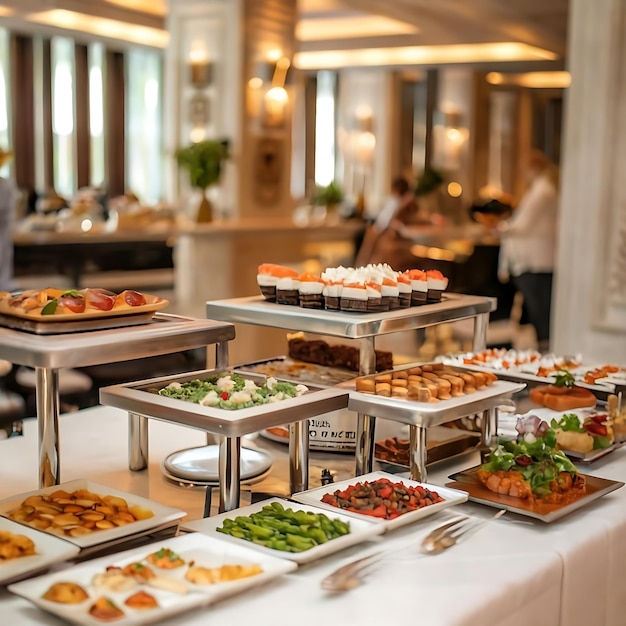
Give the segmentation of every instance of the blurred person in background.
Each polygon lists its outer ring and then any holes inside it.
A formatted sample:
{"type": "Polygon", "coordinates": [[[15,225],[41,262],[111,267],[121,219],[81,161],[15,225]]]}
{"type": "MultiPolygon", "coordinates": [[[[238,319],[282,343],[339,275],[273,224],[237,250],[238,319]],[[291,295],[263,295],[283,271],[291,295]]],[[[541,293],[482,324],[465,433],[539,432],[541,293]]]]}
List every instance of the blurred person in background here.
{"type": "Polygon", "coordinates": [[[387,263],[395,270],[407,269],[412,266],[412,257],[410,253],[411,241],[403,238],[400,232],[403,226],[418,223],[420,216],[419,207],[413,190],[405,177],[399,176],[391,182],[391,195],[372,224],[366,230],[363,241],[356,256],[355,265],[360,266],[370,263],[387,263]]]}
{"type": "Polygon", "coordinates": [[[535,328],[539,350],[547,350],[549,344],[552,288],[553,274],[556,255],[556,234],[559,197],[559,174],[557,166],[542,152],[535,150],[530,154],[525,167],[525,172],[529,185],[510,219],[500,222],[497,227],[501,240],[498,275],[501,280],[511,280],[518,291],[522,293],[528,320],[535,328]]]}
{"type": "MultiPolygon", "coordinates": [[[[15,205],[16,197],[15,188],[12,182],[6,178],[0,177],[0,291],[11,291],[14,289],[13,280],[13,250],[12,231],[15,214],[15,205]]],[[[0,148],[0,168],[4,167],[12,156],[12,152],[0,148]]]]}

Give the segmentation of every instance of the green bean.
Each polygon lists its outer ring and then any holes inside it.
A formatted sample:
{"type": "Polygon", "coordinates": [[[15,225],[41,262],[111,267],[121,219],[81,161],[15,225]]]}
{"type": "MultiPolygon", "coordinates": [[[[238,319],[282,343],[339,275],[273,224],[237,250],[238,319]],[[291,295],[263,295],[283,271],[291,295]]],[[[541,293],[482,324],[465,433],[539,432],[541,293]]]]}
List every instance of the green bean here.
{"type": "Polygon", "coordinates": [[[272,549],[291,552],[301,552],[309,549],[350,532],[349,524],[337,519],[330,519],[325,514],[302,511],[295,511],[290,508],[286,509],[278,502],[274,502],[269,505],[265,505],[260,511],[247,516],[238,516],[233,519],[229,518],[225,519],[222,525],[217,531],[265,546],[272,549]]]}

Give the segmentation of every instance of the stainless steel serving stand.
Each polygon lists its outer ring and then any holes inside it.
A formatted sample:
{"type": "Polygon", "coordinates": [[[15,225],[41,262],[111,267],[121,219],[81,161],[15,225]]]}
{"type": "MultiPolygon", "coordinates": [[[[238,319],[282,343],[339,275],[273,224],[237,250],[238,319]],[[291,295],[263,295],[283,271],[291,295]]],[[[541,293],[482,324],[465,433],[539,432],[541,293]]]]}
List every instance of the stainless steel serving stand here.
{"type": "MultiPolygon", "coordinates": [[[[496,299],[492,298],[460,294],[445,293],[441,302],[386,312],[368,313],[353,313],[338,311],[309,309],[267,302],[262,296],[206,302],[207,317],[213,319],[310,332],[317,334],[360,340],[360,376],[375,372],[375,337],[379,335],[418,329],[449,322],[470,318],[474,319],[473,351],[480,351],[486,347],[486,335],[490,312],[496,309],[496,299]]],[[[357,417],[356,476],[373,471],[375,417],[368,412],[359,412],[357,417]]],[[[302,463],[308,463],[308,450],[302,450],[302,463]]],[[[290,426],[290,443],[295,435],[290,426]]]]}
{"type": "MultiPolygon", "coordinates": [[[[235,330],[233,324],[160,313],[156,313],[152,319],[144,324],[105,330],[93,330],[42,335],[0,327],[0,354],[2,358],[16,364],[33,367],[36,371],[36,400],[39,431],[39,485],[45,487],[60,483],[60,447],[58,427],[59,403],[58,370],[62,368],[83,367],[161,355],[216,344],[218,366],[226,367],[228,360],[227,342],[234,338],[235,330]]],[[[129,465],[131,470],[141,470],[148,466],[148,425],[145,417],[129,413],[129,465]]]]}
{"type": "MultiPolygon", "coordinates": [[[[299,484],[301,474],[293,466],[300,463],[303,446],[308,450],[308,428],[301,426],[309,417],[344,408],[348,405],[348,391],[335,387],[319,387],[308,385],[310,391],[300,396],[272,403],[235,410],[229,410],[201,405],[161,395],[155,392],[173,382],[180,383],[205,378],[221,373],[225,370],[221,368],[105,387],[100,390],[101,403],[124,409],[134,414],[138,414],[199,429],[220,436],[219,462],[220,512],[228,511],[239,507],[240,483],[241,437],[248,434],[287,423],[298,425],[294,441],[290,441],[290,487],[293,492],[305,490],[308,486],[299,484]]],[[[245,378],[261,383],[267,378],[263,375],[245,373],[245,378]]]]}
{"type": "Polygon", "coordinates": [[[354,382],[343,383],[339,386],[350,390],[349,408],[359,413],[370,414],[409,425],[410,451],[410,474],[412,479],[426,483],[427,476],[426,463],[427,449],[426,434],[429,427],[440,425],[468,415],[482,414],[481,431],[481,444],[484,449],[488,448],[497,432],[497,407],[506,399],[525,388],[525,384],[499,380],[484,389],[436,403],[427,403],[398,398],[378,396],[371,394],[354,391],[354,382]]]}

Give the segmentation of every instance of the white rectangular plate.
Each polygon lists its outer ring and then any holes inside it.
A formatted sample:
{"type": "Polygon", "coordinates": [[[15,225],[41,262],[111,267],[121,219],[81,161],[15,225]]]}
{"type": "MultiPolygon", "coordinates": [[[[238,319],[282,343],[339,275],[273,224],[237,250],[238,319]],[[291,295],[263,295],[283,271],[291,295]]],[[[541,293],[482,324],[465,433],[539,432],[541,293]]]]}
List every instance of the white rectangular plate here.
{"type": "Polygon", "coordinates": [[[115,620],[115,624],[126,626],[152,623],[197,607],[205,606],[224,598],[265,583],[298,567],[295,563],[260,554],[244,546],[234,545],[216,538],[193,533],[90,561],[63,571],[11,585],[8,590],[25,598],[44,610],[54,614],[72,623],[84,625],[101,625],[106,622],[91,617],[88,612],[94,601],[101,596],[109,597],[126,615],[122,618],[115,620]],[[95,574],[104,572],[107,566],[113,565],[122,567],[133,562],[145,562],[146,556],[162,548],[170,548],[187,562],[194,561],[197,566],[213,568],[226,564],[260,565],[263,573],[238,580],[208,585],[198,585],[185,581],[186,564],[179,568],[162,571],[153,566],[149,565],[155,573],[185,583],[190,590],[184,595],[141,585],[127,592],[113,592],[97,589],[91,583],[95,574]],[[76,605],[60,604],[46,600],[41,597],[53,583],[62,581],[73,582],[82,586],[90,596],[88,600],[76,605]],[[157,598],[160,607],[154,609],[134,610],[124,605],[125,598],[142,589],[157,598]]]}
{"type": "Polygon", "coordinates": [[[290,502],[280,498],[270,498],[250,506],[224,513],[217,516],[202,519],[183,525],[184,529],[200,532],[212,536],[218,536],[236,544],[248,546],[265,554],[301,563],[307,563],[367,540],[383,532],[383,528],[378,524],[374,524],[371,520],[357,519],[335,511],[331,515],[319,507],[290,502]],[[263,507],[274,502],[278,502],[286,509],[290,508],[296,511],[303,511],[326,514],[330,519],[339,519],[350,524],[350,533],[299,553],[293,553],[276,550],[225,534],[217,531],[225,519],[233,519],[238,516],[246,516],[261,511],[263,507]]]}
{"type": "Polygon", "coordinates": [[[322,508],[332,512],[340,512],[346,515],[376,523],[382,527],[384,532],[412,523],[429,516],[433,515],[446,508],[467,501],[468,493],[426,483],[422,483],[406,478],[402,478],[390,473],[378,471],[360,476],[306,491],[293,494],[292,498],[302,503],[322,508]],[[415,487],[419,485],[425,488],[438,493],[445,501],[405,513],[394,519],[388,520],[364,515],[358,512],[348,511],[323,502],[322,497],[328,493],[332,494],[337,490],[344,490],[348,487],[357,483],[372,482],[382,478],[386,478],[395,483],[401,483],[407,486],[415,487]]]}
{"type": "Polygon", "coordinates": [[[83,548],[87,548],[144,532],[164,526],[169,522],[173,522],[187,515],[184,511],[160,504],[156,502],[83,479],[78,479],[58,485],[44,488],[11,497],[0,502],[0,516],[8,518],[9,512],[20,507],[23,501],[29,496],[34,495],[49,494],[59,490],[64,490],[70,492],[80,489],[86,489],[100,496],[110,495],[125,499],[129,506],[139,505],[146,508],[155,513],[153,517],[110,529],[99,530],[79,537],[63,537],[63,539],[83,548]]]}
{"type": "Polygon", "coordinates": [[[79,553],[80,549],[76,546],[60,538],[6,519],[0,518],[0,531],[8,531],[15,535],[22,535],[31,539],[35,545],[35,554],[4,561],[0,559],[0,584],[4,585],[11,581],[39,572],[51,565],[71,558],[79,553]]]}

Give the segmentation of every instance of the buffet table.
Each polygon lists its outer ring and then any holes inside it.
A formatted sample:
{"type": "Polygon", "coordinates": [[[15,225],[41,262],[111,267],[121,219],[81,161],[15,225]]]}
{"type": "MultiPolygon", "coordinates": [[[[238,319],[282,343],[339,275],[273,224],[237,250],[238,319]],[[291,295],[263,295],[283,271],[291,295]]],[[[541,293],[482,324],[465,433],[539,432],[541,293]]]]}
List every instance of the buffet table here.
{"type": "MultiPolygon", "coordinates": [[[[626,609],[626,489],[622,488],[551,525],[509,513],[462,544],[436,557],[420,557],[411,548],[430,530],[458,512],[485,518],[493,515],[494,509],[470,503],[391,532],[374,542],[362,544],[310,564],[261,587],[207,609],[193,611],[161,623],[171,626],[205,624],[208,618],[218,624],[254,622],[255,626],[272,626],[296,621],[303,626],[360,622],[365,624],[390,623],[409,626],[418,622],[430,626],[576,626],[623,626],[626,609]],[[364,585],[343,595],[331,595],[319,588],[321,579],[342,564],[382,547],[404,546],[403,552],[372,572],[364,585]]],[[[64,477],[68,479],[83,477],[186,510],[191,520],[202,518],[204,493],[174,486],[159,471],[160,462],[174,449],[204,443],[202,432],[158,421],[150,431],[152,451],[149,472],[129,472],[124,453],[117,442],[128,434],[126,413],[118,409],[99,407],[61,416],[60,429],[66,445],[64,477]]],[[[35,421],[25,421],[23,437],[0,442],[0,498],[36,488],[36,481],[22,469],[37,459],[37,429],[35,421]]],[[[0,596],[1,621],[22,626],[61,624],[55,619],[2,589],[0,596]]],[[[269,476],[252,488],[256,491],[283,495],[288,491],[286,446],[257,437],[251,443],[270,451],[276,460],[269,476]]],[[[317,476],[320,467],[332,467],[338,481],[351,476],[354,460],[347,454],[311,453],[312,468],[317,476]]],[[[582,470],[605,478],[622,479],[626,470],[626,447],[582,470]]],[[[478,463],[477,453],[430,468],[430,483],[444,484],[451,473],[478,463]]]]}

